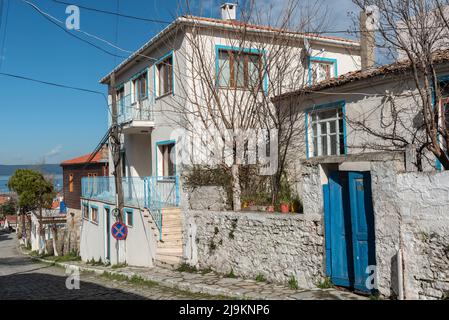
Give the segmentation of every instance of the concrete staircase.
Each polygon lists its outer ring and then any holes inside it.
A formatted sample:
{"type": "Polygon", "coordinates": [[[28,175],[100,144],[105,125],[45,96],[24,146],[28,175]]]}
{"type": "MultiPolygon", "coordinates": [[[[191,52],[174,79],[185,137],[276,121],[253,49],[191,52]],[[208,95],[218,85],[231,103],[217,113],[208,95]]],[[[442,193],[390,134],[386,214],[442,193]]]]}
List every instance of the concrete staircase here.
{"type": "Polygon", "coordinates": [[[159,231],[156,226],[158,243],[157,245],[155,261],[155,265],[162,267],[175,268],[182,262],[182,222],[181,209],[176,207],[162,208],[162,239],[159,241],[159,231]]]}

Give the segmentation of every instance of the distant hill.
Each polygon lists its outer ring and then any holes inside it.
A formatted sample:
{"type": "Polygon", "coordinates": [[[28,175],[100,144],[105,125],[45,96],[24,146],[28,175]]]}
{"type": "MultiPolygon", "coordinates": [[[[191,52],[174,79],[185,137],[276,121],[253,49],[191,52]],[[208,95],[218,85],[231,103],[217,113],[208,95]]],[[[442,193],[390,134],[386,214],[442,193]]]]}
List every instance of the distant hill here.
{"type": "Polygon", "coordinates": [[[44,174],[52,174],[57,175],[62,174],[62,167],[58,164],[44,164],[42,165],[0,165],[0,176],[7,176],[11,175],[18,169],[30,169],[38,171],[43,173],[44,174]]]}

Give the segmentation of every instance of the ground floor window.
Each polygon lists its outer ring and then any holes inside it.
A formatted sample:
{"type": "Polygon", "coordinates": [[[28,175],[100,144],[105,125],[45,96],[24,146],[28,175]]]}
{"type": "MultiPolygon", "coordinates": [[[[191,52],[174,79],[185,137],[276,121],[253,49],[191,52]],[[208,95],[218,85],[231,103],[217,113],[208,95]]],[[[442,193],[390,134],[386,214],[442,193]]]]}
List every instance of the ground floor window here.
{"type": "Polygon", "coordinates": [[[157,157],[158,155],[157,164],[158,168],[157,173],[158,176],[162,176],[166,177],[175,175],[175,164],[174,160],[175,154],[174,155],[175,149],[175,144],[176,143],[172,142],[163,143],[159,143],[157,149],[157,157]]]}
{"type": "Polygon", "coordinates": [[[127,225],[132,227],[133,225],[133,210],[131,209],[125,209],[126,223],[127,225]]]}
{"type": "Polygon", "coordinates": [[[308,118],[310,121],[310,125],[307,133],[309,138],[308,141],[309,155],[314,157],[317,156],[336,155],[345,154],[344,124],[343,105],[334,107],[315,110],[308,112],[308,118]]]}
{"type": "Polygon", "coordinates": [[[89,218],[89,208],[87,204],[83,204],[82,209],[82,215],[84,219],[88,220],[89,218]]]}
{"type": "Polygon", "coordinates": [[[91,221],[95,223],[98,223],[98,208],[95,206],[91,206],[91,221]]]}

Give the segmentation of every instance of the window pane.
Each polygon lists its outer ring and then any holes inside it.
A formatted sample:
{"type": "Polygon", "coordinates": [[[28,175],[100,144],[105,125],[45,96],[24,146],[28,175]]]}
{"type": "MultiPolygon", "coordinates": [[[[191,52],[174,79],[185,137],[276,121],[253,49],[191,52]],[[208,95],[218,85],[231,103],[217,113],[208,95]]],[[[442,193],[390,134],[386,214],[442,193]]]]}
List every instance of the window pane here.
{"type": "Polygon", "coordinates": [[[330,121],[332,122],[329,122],[330,131],[328,132],[332,133],[336,133],[336,122],[334,121],[330,121]]]}
{"type": "Polygon", "coordinates": [[[328,110],[320,112],[319,116],[321,121],[322,120],[332,118],[336,118],[336,110],[334,109],[330,110],[328,110]]]}
{"type": "Polygon", "coordinates": [[[321,145],[322,151],[321,155],[326,155],[328,154],[327,137],[328,136],[321,136],[321,145]]]}
{"type": "Polygon", "coordinates": [[[312,132],[313,136],[317,136],[317,128],[316,124],[313,124],[312,127],[312,132]]]}
{"type": "Polygon", "coordinates": [[[327,134],[327,124],[326,122],[324,123],[320,123],[321,135],[323,135],[327,134]]]}
{"type": "Polygon", "coordinates": [[[235,57],[234,68],[234,73],[237,87],[245,87],[244,76],[244,55],[236,53],[234,56],[235,57]]]}
{"type": "Polygon", "coordinates": [[[226,51],[219,51],[219,68],[218,73],[219,71],[218,79],[220,87],[221,86],[229,86],[230,82],[230,66],[229,53],[226,51]]]}
{"type": "Polygon", "coordinates": [[[248,71],[249,75],[250,87],[257,87],[259,84],[259,80],[261,79],[260,74],[261,74],[260,65],[260,61],[261,57],[258,55],[249,55],[248,58],[248,71]]]}
{"type": "Polygon", "coordinates": [[[337,135],[331,135],[330,138],[330,149],[331,155],[336,155],[337,153],[337,135]]]}
{"type": "Polygon", "coordinates": [[[315,137],[313,139],[313,156],[318,156],[318,149],[317,142],[318,140],[317,139],[319,138],[315,137]]]}
{"type": "Polygon", "coordinates": [[[339,120],[339,132],[340,134],[343,133],[343,120],[339,120]]]}
{"type": "Polygon", "coordinates": [[[345,154],[344,138],[342,134],[339,136],[340,140],[340,147],[339,145],[340,150],[340,154],[345,154]]]}

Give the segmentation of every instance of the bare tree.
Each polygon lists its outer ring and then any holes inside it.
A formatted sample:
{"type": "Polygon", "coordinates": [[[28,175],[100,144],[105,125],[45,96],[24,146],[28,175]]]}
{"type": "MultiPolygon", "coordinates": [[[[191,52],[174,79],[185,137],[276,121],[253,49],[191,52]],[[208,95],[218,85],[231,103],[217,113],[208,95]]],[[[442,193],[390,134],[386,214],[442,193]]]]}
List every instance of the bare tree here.
{"type": "MultiPolygon", "coordinates": [[[[311,32],[322,29],[328,12],[319,5],[306,6],[304,1],[296,0],[289,0],[282,9],[275,7],[257,6],[256,1],[251,0],[240,11],[240,20],[225,20],[226,28],[221,28],[222,47],[216,49],[215,31],[195,22],[197,18],[191,16],[187,17],[191,22],[186,33],[186,49],[179,52],[185,64],[185,70],[178,68],[174,74],[180,78],[177,82],[177,90],[183,98],[173,100],[171,107],[178,125],[185,129],[197,144],[191,148],[193,152],[201,147],[207,151],[202,155],[206,160],[227,170],[232,177],[233,210],[240,211],[241,191],[239,168],[247,162],[249,153],[253,152],[260,156],[267,149],[254,146],[254,139],[267,143],[276,139],[277,145],[274,151],[277,158],[272,178],[272,202],[276,201],[279,181],[287,166],[287,150],[290,145],[300,140],[294,138],[302,133],[297,121],[302,115],[294,110],[294,105],[284,108],[275,108],[271,101],[271,97],[303,87],[306,82],[307,61],[304,48],[305,31],[312,38],[311,32]],[[270,135],[253,137],[253,133],[262,131],[270,135]],[[255,29],[254,25],[265,25],[255,29]]],[[[268,167],[266,163],[256,162],[261,169],[268,167]]]]}
{"type": "Polygon", "coordinates": [[[378,137],[391,142],[393,146],[403,146],[411,143],[415,144],[418,157],[418,167],[422,169],[422,157],[426,155],[425,151],[430,151],[440,162],[445,169],[449,169],[449,126],[446,118],[448,109],[445,105],[445,98],[448,94],[446,86],[442,86],[438,78],[438,66],[444,59],[444,49],[448,48],[447,37],[449,32],[447,0],[352,0],[363,10],[369,6],[377,7],[378,13],[378,21],[376,30],[378,34],[379,45],[393,53],[400,60],[402,75],[397,77],[399,83],[411,79],[414,90],[399,97],[393,95],[388,101],[390,119],[389,132],[378,131],[366,125],[362,119],[358,124],[361,128],[378,137]],[[398,106],[397,100],[408,94],[409,101],[414,103],[415,108],[415,126],[410,126],[411,122],[400,123],[405,118],[401,117],[412,110],[398,106]]]}

